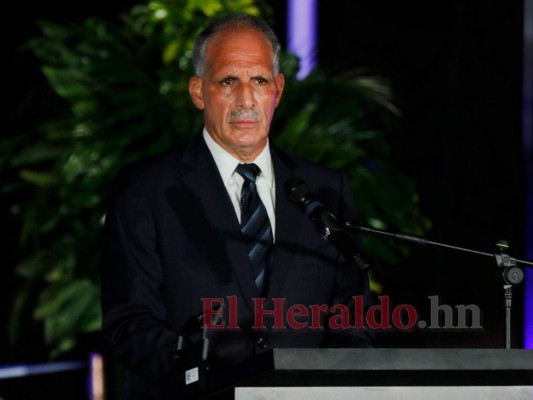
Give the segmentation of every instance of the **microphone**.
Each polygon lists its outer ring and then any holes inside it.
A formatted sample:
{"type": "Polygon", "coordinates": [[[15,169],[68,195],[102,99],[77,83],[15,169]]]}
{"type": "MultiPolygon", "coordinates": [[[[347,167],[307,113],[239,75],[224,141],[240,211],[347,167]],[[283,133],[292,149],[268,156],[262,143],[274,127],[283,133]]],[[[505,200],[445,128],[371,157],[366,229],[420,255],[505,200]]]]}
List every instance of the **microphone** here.
{"type": "Polygon", "coordinates": [[[364,271],[371,265],[361,258],[359,246],[353,238],[344,230],[344,226],[340,224],[334,214],[324,209],[324,207],[312,194],[305,183],[298,179],[294,178],[287,181],[284,186],[288,199],[302,210],[313,222],[318,232],[328,241],[349,261],[364,271]]]}

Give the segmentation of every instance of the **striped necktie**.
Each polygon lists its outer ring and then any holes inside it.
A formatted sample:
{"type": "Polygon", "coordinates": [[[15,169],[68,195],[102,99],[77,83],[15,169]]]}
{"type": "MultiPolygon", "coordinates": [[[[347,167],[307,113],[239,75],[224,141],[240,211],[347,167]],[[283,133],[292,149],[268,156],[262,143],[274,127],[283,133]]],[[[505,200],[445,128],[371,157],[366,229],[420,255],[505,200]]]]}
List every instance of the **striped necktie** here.
{"type": "Polygon", "coordinates": [[[241,208],[241,231],[248,244],[249,248],[248,254],[253,267],[254,276],[256,285],[260,294],[264,294],[266,290],[268,279],[268,263],[273,244],[272,230],[266,209],[258,194],[256,186],[256,178],[260,171],[259,167],[255,164],[239,164],[235,171],[245,179],[242,187],[240,204],[241,208]]]}

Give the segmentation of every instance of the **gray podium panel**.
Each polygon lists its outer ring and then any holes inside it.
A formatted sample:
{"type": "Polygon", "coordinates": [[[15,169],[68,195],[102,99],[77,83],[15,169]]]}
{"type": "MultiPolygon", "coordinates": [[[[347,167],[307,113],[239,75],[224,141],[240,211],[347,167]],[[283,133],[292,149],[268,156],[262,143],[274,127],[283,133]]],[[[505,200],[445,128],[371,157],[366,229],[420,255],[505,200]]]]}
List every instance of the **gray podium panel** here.
{"type": "Polygon", "coordinates": [[[374,371],[385,370],[514,370],[533,370],[533,351],[518,349],[431,349],[382,348],[360,349],[336,349],[273,349],[274,366],[276,370],[370,370],[374,371]]]}
{"type": "Polygon", "coordinates": [[[533,351],[517,349],[510,350],[498,349],[376,349],[273,349],[273,368],[265,373],[255,377],[239,386],[271,387],[312,386],[438,386],[533,386],[533,351]]]}
{"type": "Polygon", "coordinates": [[[317,400],[332,399],[355,400],[381,400],[385,399],[390,400],[451,400],[532,400],[533,386],[481,386],[447,387],[422,386],[420,387],[259,387],[243,387],[235,389],[235,400],[317,400]]]}
{"type": "Polygon", "coordinates": [[[418,399],[487,400],[492,399],[533,400],[533,351],[517,349],[391,349],[375,348],[371,349],[274,349],[266,360],[265,365],[247,376],[243,373],[241,379],[234,380],[236,370],[227,370],[228,374],[222,381],[236,399],[270,400],[359,399],[371,400],[376,399],[418,399]],[[235,383],[228,383],[233,378],[235,383]]]}

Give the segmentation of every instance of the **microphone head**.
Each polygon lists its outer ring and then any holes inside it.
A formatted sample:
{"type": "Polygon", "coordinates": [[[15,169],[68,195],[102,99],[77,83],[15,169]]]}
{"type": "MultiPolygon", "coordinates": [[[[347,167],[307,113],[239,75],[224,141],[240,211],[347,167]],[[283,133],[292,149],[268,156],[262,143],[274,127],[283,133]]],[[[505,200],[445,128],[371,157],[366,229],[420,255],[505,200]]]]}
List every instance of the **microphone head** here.
{"type": "Polygon", "coordinates": [[[298,207],[316,223],[320,217],[323,207],[321,203],[315,199],[312,193],[304,182],[297,178],[291,178],[285,183],[284,187],[289,200],[298,207]]]}
{"type": "Polygon", "coordinates": [[[301,207],[306,205],[307,202],[309,202],[311,193],[308,188],[304,182],[297,178],[290,178],[284,185],[285,190],[287,196],[291,202],[301,207]]]}
{"type": "Polygon", "coordinates": [[[333,214],[327,211],[323,210],[320,215],[322,222],[324,225],[332,230],[337,231],[342,231],[345,229],[342,225],[333,214]]]}

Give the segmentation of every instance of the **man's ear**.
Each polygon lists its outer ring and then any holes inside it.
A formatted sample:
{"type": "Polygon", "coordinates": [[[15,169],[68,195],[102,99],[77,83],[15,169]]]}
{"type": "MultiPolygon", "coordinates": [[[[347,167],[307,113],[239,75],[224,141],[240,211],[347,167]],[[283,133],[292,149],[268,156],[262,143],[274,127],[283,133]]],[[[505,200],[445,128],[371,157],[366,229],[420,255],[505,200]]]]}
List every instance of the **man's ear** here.
{"type": "Polygon", "coordinates": [[[275,106],[277,107],[281,99],[283,91],[284,85],[284,77],[282,73],[281,73],[277,75],[275,79],[276,81],[276,85],[277,93],[275,102],[275,106]]]}
{"type": "Polygon", "coordinates": [[[202,89],[202,78],[194,76],[189,79],[189,91],[191,99],[194,104],[198,109],[203,110],[205,105],[203,100],[202,89]]]}

